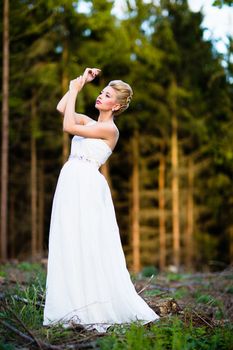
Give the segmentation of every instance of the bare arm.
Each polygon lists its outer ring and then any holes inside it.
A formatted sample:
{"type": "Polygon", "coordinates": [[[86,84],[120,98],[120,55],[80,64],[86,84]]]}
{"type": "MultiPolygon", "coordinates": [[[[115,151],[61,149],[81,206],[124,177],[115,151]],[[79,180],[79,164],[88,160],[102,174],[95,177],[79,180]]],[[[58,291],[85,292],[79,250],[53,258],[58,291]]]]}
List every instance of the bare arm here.
{"type": "MultiPolygon", "coordinates": [[[[57,106],[57,110],[63,115],[64,115],[67,103],[69,96],[69,91],[66,92],[66,93],[59,102],[57,106]]],[[[84,125],[93,119],[91,118],[86,115],[79,113],[74,113],[75,122],[76,124],[80,124],[84,125]]]]}
{"type": "MultiPolygon", "coordinates": [[[[99,74],[101,70],[96,68],[90,69],[91,68],[87,68],[84,73],[82,83],[82,87],[87,83],[91,81],[99,74]]],[[[64,115],[69,97],[70,91],[68,90],[64,96],[62,98],[57,105],[57,109],[60,113],[64,115]]],[[[74,117],[75,121],[76,124],[80,124],[84,125],[93,119],[83,114],[78,113],[74,113],[74,117]]]]}
{"type": "Polygon", "coordinates": [[[104,123],[96,123],[93,125],[79,125],[75,123],[72,117],[72,111],[71,114],[69,109],[68,111],[68,106],[69,106],[74,103],[69,104],[69,102],[68,102],[64,120],[63,125],[63,131],[65,131],[73,135],[84,136],[82,137],[93,138],[100,138],[106,140],[114,139],[118,138],[118,132],[117,128],[111,125],[107,125],[104,123]]]}
{"type": "Polygon", "coordinates": [[[62,98],[57,105],[57,107],[56,107],[59,112],[63,114],[64,114],[68,99],[69,95],[69,91],[67,91],[65,95],[62,98]]]}
{"type": "Polygon", "coordinates": [[[79,78],[71,81],[70,86],[70,92],[68,97],[67,104],[65,111],[63,123],[63,130],[73,135],[77,135],[86,137],[91,138],[100,138],[108,140],[116,137],[117,133],[117,128],[111,125],[103,123],[96,123],[93,125],[77,125],[75,122],[75,104],[78,93],[80,92],[83,86],[83,77],[79,77],[79,78]]]}

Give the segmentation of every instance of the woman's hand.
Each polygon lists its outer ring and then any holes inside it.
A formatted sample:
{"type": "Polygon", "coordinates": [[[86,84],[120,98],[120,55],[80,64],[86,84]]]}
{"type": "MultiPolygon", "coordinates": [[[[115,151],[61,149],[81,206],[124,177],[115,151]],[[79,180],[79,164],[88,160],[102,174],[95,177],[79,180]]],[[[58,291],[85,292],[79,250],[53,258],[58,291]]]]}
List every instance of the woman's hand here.
{"type": "Polygon", "coordinates": [[[101,70],[96,68],[86,68],[84,72],[83,77],[85,81],[85,83],[91,82],[96,76],[100,74],[101,70]]]}
{"type": "Polygon", "coordinates": [[[86,68],[83,75],[78,77],[75,79],[70,81],[69,90],[78,92],[81,90],[85,83],[91,82],[96,76],[100,74],[101,70],[96,68],[86,68]]]}

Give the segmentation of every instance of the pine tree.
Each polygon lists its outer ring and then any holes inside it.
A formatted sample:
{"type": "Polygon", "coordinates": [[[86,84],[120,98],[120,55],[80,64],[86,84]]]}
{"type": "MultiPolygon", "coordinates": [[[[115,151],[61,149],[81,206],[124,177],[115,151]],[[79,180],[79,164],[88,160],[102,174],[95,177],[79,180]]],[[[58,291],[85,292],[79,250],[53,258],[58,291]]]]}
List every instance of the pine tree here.
{"type": "Polygon", "coordinates": [[[4,0],[3,5],[3,66],[2,89],[3,93],[2,100],[2,139],[1,162],[1,237],[0,241],[1,251],[1,258],[4,262],[6,260],[8,255],[7,250],[7,242],[8,220],[8,184],[9,180],[8,173],[8,157],[9,141],[8,137],[9,133],[9,0],[4,0]]]}

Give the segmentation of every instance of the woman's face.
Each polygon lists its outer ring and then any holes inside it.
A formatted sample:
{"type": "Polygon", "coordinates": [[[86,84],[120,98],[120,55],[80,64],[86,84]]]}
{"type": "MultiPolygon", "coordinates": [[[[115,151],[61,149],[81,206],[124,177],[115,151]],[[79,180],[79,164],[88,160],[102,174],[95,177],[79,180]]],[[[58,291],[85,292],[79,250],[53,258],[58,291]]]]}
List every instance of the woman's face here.
{"type": "Polygon", "coordinates": [[[117,99],[116,92],[112,87],[108,86],[106,86],[100,93],[96,100],[95,107],[100,111],[110,111],[119,109],[120,106],[118,102],[117,104],[117,99]]]}

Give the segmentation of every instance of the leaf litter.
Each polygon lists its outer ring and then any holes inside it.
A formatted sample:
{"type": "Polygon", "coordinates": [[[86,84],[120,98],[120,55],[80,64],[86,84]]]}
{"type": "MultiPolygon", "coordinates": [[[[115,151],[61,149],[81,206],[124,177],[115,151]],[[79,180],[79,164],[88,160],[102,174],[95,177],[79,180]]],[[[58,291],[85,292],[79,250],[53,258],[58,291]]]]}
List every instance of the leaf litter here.
{"type": "MultiPolygon", "coordinates": [[[[44,304],[45,268],[42,264],[13,264],[1,265],[0,272],[0,349],[52,349],[56,350],[69,349],[101,349],[100,339],[111,336],[119,338],[119,328],[122,335],[131,325],[113,326],[105,333],[99,333],[95,331],[88,331],[78,324],[68,329],[59,326],[53,327],[42,327],[43,310],[44,304]]],[[[189,274],[161,273],[147,277],[137,276],[134,280],[134,284],[138,293],[161,318],[157,324],[169,321],[173,318],[178,318],[184,326],[189,327],[204,328],[211,331],[226,325],[232,325],[233,321],[233,267],[230,267],[221,272],[195,273],[189,274]]],[[[145,324],[144,329],[148,330],[156,324],[145,324]]]]}

